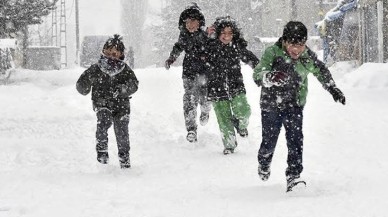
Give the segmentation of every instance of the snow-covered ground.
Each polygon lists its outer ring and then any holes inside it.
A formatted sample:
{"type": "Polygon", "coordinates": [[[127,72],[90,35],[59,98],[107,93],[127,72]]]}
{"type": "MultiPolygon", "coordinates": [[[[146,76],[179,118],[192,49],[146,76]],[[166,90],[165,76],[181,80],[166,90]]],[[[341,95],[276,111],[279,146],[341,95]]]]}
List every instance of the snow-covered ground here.
{"type": "Polygon", "coordinates": [[[110,130],[110,165],[97,164],[95,157],[95,132],[96,118],[91,105],[90,95],[85,97],[76,92],[75,83],[83,69],[79,68],[59,71],[38,71],[18,70],[12,75],[10,84],[0,86],[0,217],[108,217],[254,217],[261,216],[270,217],[343,216],[380,217],[387,216],[388,198],[388,148],[387,144],[388,114],[388,64],[367,64],[355,69],[345,62],[331,67],[334,78],[347,98],[346,106],[336,103],[314,78],[310,77],[308,101],[305,110],[304,129],[305,143],[303,176],[307,183],[306,191],[293,194],[285,194],[286,147],[283,129],[273,161],[271,178],[266,182],[262,182],[257,175],[257,163],[256,156],[261,138],[259,99],[260,90],[252,81],[250,68],[245,65],[243,69],[249,103],[253,112],[250,120],[249,139],[238,138],[239,145],[235,154],[224,156],[220,134],[213,111],[208,125],[199,128],[199,141],[195,144],[186,142],[182,108],[182,93],[181,67],[174,67],[169,71],[159,68],[139,69],[135,71],[140,82],[140,90],[133,96],[130,129],[132,168],[125,171],[119,169],[115,139],[110,130]]]}

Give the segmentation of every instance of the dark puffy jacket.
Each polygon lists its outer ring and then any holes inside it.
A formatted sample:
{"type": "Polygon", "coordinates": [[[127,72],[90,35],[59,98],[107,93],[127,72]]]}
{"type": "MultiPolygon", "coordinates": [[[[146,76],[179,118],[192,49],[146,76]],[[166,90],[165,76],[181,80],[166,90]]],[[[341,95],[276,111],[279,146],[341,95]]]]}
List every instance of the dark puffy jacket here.
{"type": "Polygon", "coordinates": [[[246,93],[246,92],[241,71],[240,60],[248,64],[252,67],[256,66],[259,62],[259,59],[250,51],[246,47],[247,43],[244,39],[240,38],[238,39],[234,39],[231,44],[225,45],[218,39],[210,39],[207,48],[207,56],[208,68],[207,73],[208,85],[208,99],[212,101],[224,100],[228,100],[241,93],[246,93]]]}
{"type": "Polygon", "coordinates": [[[204,52],[207,38],[207,33],[203,30],[205,25],[205,19],[199,7],[194,3],[182,12],[179,19],[179,26],[180,32],[178,40],[174,45],[172,50],[170,54],[170,58],[176,60],[183,51],[185,51],[185,56],[183,62],[183,72],[182,77],[185,78],[193,79],[199,74],[204,74],[204,60],[203,62],[204,52]],[[185,21],[189,18],[198,20],[200,24],[200,27],[197,32],[191,33],[187,30],[185,26],[185,21]]]}
{"type": "Polygon", "coordinates": [[[176,42],[171,53],[170,54],[170,58],[176,59],[180,55],[182,51],[185,51],[185,56],[183,62],[183,71],[182,78],[195,78],[199,74],[204,74],[204,63],[205,63],[203,59],[205,55],[205,49],[207,38],[207,34],[204,30],[200,29],[193,33],[188,32],[188,30],[182,29],[179,36],[178,42],[176,42]]]}
{"type": "Polygon", "coordinates": [[[259,63],[259,59],[250,51],[247,48],[247,41],[243,38],[235,20],[228,16],[224,17],[218,17],[213,25],[215,32],[211,39],[208,39],[206,50],[208,89],[208,99],[212,101],[224,100],[228,100],[241,93],[246,93],[246,92],[241,71],[240,60],[248,64],[253,68],[259,63]],[[226,45],[224,44],[218,39],[221,32],[226,27],[230,27],[233,32],[233,39],[231,43],[226,45]]]}
{"type": "Polygon", "coordinates": [[[83,95],[87,95],[91,90],[92,92],[91,98],[93,102],[93,106],[95,110],[97,109],[106,108],[112,111],[113,115],[117,115],[122,116],[130,114],[130,96],[137,91],[138,87],[138,81],[134,73],[127,64],[124,68],[120,73],[113,76],[108,75],[108,74],[101,71],[98,65],[94,64],[85,71],[83,73],[78,80],[76,84],[77,91],[83,95]]]}

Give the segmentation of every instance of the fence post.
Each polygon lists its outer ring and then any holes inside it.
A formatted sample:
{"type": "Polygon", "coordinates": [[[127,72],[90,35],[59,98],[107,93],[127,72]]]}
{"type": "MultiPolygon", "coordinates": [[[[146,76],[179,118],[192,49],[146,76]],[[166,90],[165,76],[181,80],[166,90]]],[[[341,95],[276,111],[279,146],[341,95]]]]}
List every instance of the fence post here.
{"type": "Polygon", "coordinates": [[[378,1],[377,4],[377,16],[378,40],[378,61],[379,63],[383,63],[384,59],[384,49],[383,24],[383,3],[382,1],[378,1]]]}
{"type": "Polygon", "coordinates": [[[359,11],[359,34],[358,38],[359,38],[358,42],[359,50],[358,55],[359,65],[362,65],[364,62],[364,48],[365,36],[364,29],[365,25],[364,20],[364,16],[363,10],[364,12],[364,8],[365,7],[361,6],[358,11],[359,11]]]}

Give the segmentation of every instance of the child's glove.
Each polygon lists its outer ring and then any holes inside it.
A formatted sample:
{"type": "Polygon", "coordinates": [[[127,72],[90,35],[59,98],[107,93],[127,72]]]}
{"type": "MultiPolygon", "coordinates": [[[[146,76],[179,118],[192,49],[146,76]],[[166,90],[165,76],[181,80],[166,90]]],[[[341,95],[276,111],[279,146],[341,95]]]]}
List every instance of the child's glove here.
{"type": "Polygon", "coordinates": [[[346,102],[346,99],[344,95],[340,89],[336,87],[331,86],[331,87],[328,88],[328,90],[333,97],[334,101],[337,102],[337,101],[343,104],[344,106],[346,102]]]}
{"type": "Polygon", "coordinates": [[[121,95],[122,95],[126,94],[128,89],[127,85],[123,84],[119,84],[115,89],[114,94],[113,92],[113,97],[116,98],[121,95]]]}
{"type": "Polygon", "coordinates": [[[278,86],[282,86],[282,85],[286,84],[289,79],[289,77],[285,72],[279,71],[274,71],[267,73],[265,77],[267,78],[265,79],[267,84],[278,86]]]}
{"type": "Polygon", "coordinates": [[[176,58],[170,56],[165,62],[165,67],[167,71],[174,62],[175,62],[176,58]]]}

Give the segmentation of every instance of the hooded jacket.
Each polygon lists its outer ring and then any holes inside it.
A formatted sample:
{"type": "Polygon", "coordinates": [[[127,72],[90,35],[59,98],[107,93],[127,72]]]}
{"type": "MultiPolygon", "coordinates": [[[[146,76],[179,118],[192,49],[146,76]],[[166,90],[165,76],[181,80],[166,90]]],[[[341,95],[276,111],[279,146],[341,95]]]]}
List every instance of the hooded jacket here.
{"type": "Polygon", "coordinates": [[[293,60],[286,52],[282,44],[282,38],[280,38],[278,42],[266,49],[259,63],[254,69],[253,78],[256,84],[262,87],[260,103],[262,110],[269,111],[283,110],[287,108],[298,107],[303,108],[306,103],[306,99],[308,91],[308,74],[312,73],[319,81],[323,85],[324,89],[328,89],[330,87],[335,87],[335,83],[330,72],[326,66],[317,58],[316,54],[307,47],[306,48],[297,60],[293,60]],[[287,74],[289,78],[287,83],[281,86],[269,86],[263,85],[263,79],[266,74],[274,71],[281,71],[287,74]]]}
{"type": "Polygon", "coordinates": [[[180,32],[178,40],[174,45],[172,50],[170,54],[170,59],[176,60],[183,51],[185,51],[185,56],[183,62],[183,72],[182,77],[185,78],[193,79],[199,74],[204,74],[204,63],[203,59],[204,55],[206,42],[207,38],[207,34],[204,29],[205,21],[204,17],[198,6],[194,5],[189,7],[182,12],[179,21],[179,26],[180,32]],[[185,22],[187,18],[191,18],[199,20],[200,24],[200,27],[197,32],[191,33],[187,30],[185,26],[185,22]]]}
{"type": "Polygon", "coordinates": [[[198,20],[200,24],[200,27],[204,27],[205,25],[205,19],[203,14],[201,10],[197,4],[196,3],[192,3],[192,5],[188,6],[181,14],[179,19],[178,28],[181,30],[185,28],[185,23],[188,18],[198,20]]]}
{"type": "Polygon", "coordinates": [[[229,18],[218,18],[214,25],[216,34],[214,39],[209,39],[207,45],[207,63],[208,95],[208,99],[212,101],[229,100],[241,93],[246,93],[246,92],[241,71],[240,60],[250,65],[252,68],[259,63],[259,59],[250,51],[247,48],[247,42],[242,37],[235,21],[229,18]],[[223,44],[218,38],[223,28],[228,26],[231,27],[233,32],[233,41],[229,44],[223,44]]]}
{"type": "Polygon", "coordinates": [[[91,98],[93,102],[94,110],[98,110],[104,108],[111,110],[114,115],[124,116],[125,115],[130,114],[130,96],[137,91],[138,87],[138,81],[134,73],[126,63],[124,69],[119,73],[112,76],[102,71],[98,65],[99,64],[94,64],[85,71],[81,75],[76,84],[77,91],[82,95],[86,95],[90,92],[92,92],[91,98]]]}

